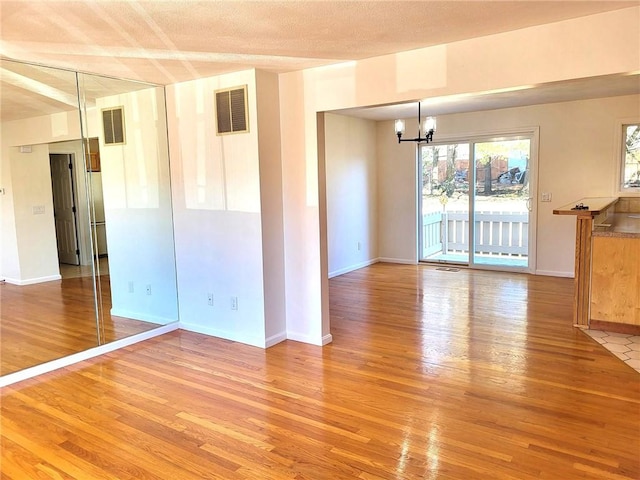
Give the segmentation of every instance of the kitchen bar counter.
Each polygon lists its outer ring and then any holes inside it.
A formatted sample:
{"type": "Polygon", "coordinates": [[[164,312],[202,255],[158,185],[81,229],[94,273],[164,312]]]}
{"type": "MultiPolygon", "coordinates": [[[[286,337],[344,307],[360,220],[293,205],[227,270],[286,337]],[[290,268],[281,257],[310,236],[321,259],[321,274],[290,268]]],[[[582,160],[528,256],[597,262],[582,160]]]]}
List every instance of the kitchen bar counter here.
{"type": "Polygon", "coordinates": [[[553,210],[555,215],[571,215],[576,217],[576,240],[574,270],[574,327],[589,328],[589,295],[590,289],[592,233],[594,229],[594,223],[601,223],[607,216],[608,212],[618,201],[618,197],[586,197],[553,210]],[[587,208],[573,208],[578,206],[587,208]]]}
{"type": "Polygon", "coordinates": [[[553,213],[559,215],[571,215],[583,217],[589,217],[594,218],[604,212],[618,201],[618,197],[587,197],[563,206],[553,210],[553,213]],[[578,205],[589,207],[585,209],[574,209],[578,205]]]}
{"type": "Polygon", "coordinates": [[[618,213],[609,214],[603,223],[594,225],[594,229],[593,236],[604,237],[638,238],[640,238],[640,213],[618,213]]]}
{"type": "Polygon", "coordinates": [[[635,334],[640,334],[640,198],[634,197],[608,198],[604,197],[582,199],[553,210],[554,214],[576,216],[575,288],[574,301],[574,325],[583,328],[591,328],[635,334]],[[573,209],[577,204],[589,207],[582,209],[573,209]]]}

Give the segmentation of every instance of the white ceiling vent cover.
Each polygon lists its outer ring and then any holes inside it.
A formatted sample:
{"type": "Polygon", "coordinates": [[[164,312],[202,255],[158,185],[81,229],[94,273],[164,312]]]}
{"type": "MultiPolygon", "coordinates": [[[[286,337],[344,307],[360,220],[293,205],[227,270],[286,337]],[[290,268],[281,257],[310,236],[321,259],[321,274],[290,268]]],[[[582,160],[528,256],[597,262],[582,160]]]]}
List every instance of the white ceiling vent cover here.
{"type": "Polygon", "coordinates": [[[247,97],[247,86],[245,86],[222,90],[215,91],[216,101],[217,135],[222,135],[234,133],[245,133],[249,131],[248,124],[247,97]]]}
{"type": "Polygon", "coordinates": [[[102,110],[102,114],[104,137],[104,141],[105,145],[125,144],[124,114],[123,107],[114,108],[106,109],[102,110]]]}

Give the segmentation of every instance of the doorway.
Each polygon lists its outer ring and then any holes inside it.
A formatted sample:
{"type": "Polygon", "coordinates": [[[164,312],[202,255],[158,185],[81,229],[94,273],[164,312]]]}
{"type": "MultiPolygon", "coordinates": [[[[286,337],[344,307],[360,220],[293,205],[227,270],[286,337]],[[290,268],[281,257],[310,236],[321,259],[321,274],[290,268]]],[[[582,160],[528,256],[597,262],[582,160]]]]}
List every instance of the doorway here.
{"type": "Polygon", "coordinates": [[[50,164],[55,226],[59,264],[80,265],[80,256],[77,227],[77,211],[75,190],[73,176],[73,154],[49,154],[50,164]]]}
{"type": "Polygon", "coordinates": [[[531,213],[530,185],[533,157],[532,153],[533,135],[514,135],[498,138],[482,138],[461,142],[421,145],[419,149],[421,200],[419,204],[419,261],[445,263],[512,270],[530,271],[531,267],[533,217],[531,213]]]}

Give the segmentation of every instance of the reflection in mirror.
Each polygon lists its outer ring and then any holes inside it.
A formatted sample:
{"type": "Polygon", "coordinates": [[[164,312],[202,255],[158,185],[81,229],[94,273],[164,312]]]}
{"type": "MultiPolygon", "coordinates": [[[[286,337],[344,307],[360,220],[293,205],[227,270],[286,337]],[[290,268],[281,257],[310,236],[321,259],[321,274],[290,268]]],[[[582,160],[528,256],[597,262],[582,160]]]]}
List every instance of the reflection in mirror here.
{"type": "Polygon", "coordinates": [[[82,74],[1,59],[0,64],[1,135],[0,168],[0,372],[4,375],[178,320],[163,89],[150,85],[82,74]],[[128,111],[121,142],[113,143],[113,121],[106,137],[103,111],[110,109],[113,104],[128,111]],[[82,104],[82,121],[79,110],[79,96],[82,104]]]}
{"type": "Polygon", "coordinates": [[[99,297],[100,335],[109,340],[118,337],[118,328],[147,329],[151,326],[176,321],[178,317],[168,152],[164,91],[162,87],[84,74],[79,74],[79,83],[83,128],[89,137],[87,157],[100,159],[88,163],[92,200],[92,227],[96,241],[95,248],[101,261],[97,263],[99,297]]]}

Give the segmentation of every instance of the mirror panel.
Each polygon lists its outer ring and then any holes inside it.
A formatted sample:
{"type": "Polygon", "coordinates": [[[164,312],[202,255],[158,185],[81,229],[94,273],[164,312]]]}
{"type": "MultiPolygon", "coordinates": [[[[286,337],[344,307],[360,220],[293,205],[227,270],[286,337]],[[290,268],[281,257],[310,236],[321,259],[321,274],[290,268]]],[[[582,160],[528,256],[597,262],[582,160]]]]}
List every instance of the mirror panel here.
{"type": "Polygon", "coordinates": [[[176,321],[178,317],[164,94],[162,87],[0,59],[0,101],[2,146],[0,156],[0,376],[176,321]],[[105,132],[103,114],[114,106],[123,108],[126,116],[123,142],[113,142],[105,132]]]}
{"type": "Polygon", "coordinates": [[[76,72],[67,71],[3,60],[0,64],[0,111],[1,115],[0,200],[2,227],[0,231],[0,279],[4,280],[0,288],[0,371],[3,375],[96,346],[98,337],[94,284],[92,280],[93,264],[88,220],[89,216],[78,104],[76,72]]]}
{"type": "Polygon", "coordinates": [[[97,267],[101,297],[99,312],[105,342],[119,338],[123,332],[135,333],[176,321],[178,317],[175,260],[164,88],[146,84],[83,74],[79,74],[79,87],[84,130],[91,141],[87,143],[89,157],[98,155],[99,159],[99,171],[89,168],[92,201],[92,224],[100,260],[97,267]],[[103,234],[105,245],[99,245],[103,234]]]}

